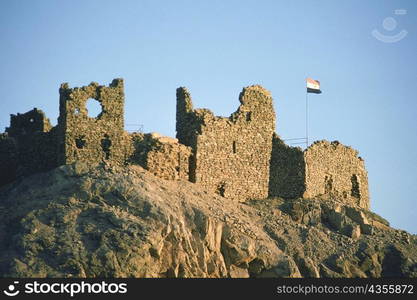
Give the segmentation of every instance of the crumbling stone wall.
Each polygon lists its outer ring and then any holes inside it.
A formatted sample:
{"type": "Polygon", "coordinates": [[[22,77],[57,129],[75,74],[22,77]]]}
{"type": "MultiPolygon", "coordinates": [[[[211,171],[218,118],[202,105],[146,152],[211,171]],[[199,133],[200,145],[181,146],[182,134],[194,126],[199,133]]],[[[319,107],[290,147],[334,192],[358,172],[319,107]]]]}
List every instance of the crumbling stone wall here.
{"type": "Polygon", "coordinates": [[[77,161],[84,161],[90,163],[96,163],[104,161],[109,161],[117,163],[125,163],[129,157],[131,150],[131,144],[129,135],[124,130],[124,100],[123,79],[114,79],[108,87],[99,85],[93,81],[90,85],[79,88],[69,88],[67,83],[62,84],[60,90],[60,115],[58,121],[58,161],[59,165],[71,163],[77,161]],[[86,105],[88,99],[93,99],[99,102],[102,108],[102,112],[96,117],[89,117],[86,105]]]}
{"type": "Polygon", "coordinates": [[[49,120],[42,111],[36,108],[24,114],[11,115],[10,127],[6,129],[6,134],[1,135],[0,144],[0,185],[10,182],[20,177],[48,170],[60,165],[80,161],[91,163],[106,161],[117,163],[125,163],[131,155],[133,148],[130,137],[124,130],[124,101],[123,80],[116,79],[107,87],[101,86],[96,83],[92,83],[88,86],[70,89],[66,83],[62,84],[60,90],[60,113],[57,126],[52,128],[49,120]],[[96,118],[88,116],[86,101],[91,98],[101,103],[102,111],[96,118]]]}
{"type": "MultiPolygon", "coordinates": [[[[36,108],[24,114],[11,115],[10,127],[6,128],[6,132],[9,140],[8,144],[13,146],[15,153],[9,153],[8,158],[13,157],[13,163],[8,164],[8,169],[14,176],[14,178],[44,171],[57,166],[56,157],[56,149],[54,141],[54,132],[49,120],[41,110],[36,108]]],[[[8,147],[10,152],[11,147],[8,147]]]]}
{"type": "Polygon", "coordinates": [[[332,142],[324,141],[317,141],[308,148],[304,153],[304,158],[306,167],[305,178],[305,191],[303,195],[306,199],[320,195],[324,195],[331,199],[337,199],[351,205],[355,205],[369,210],[368,178],[363,159],[358,156],[358,152],[350,147],[345,146],[336,141],[332,142]]]}
{"type": "Polygon", "coordinates": [[[295,198],[302,197],[305,190],[305,163],[303,150],[299,147],[291,147],[287,145],[280,139],[278,135],[274,134],[272,145],[272,151],[270,163],[269,192],[269,197],[295,198]]]}
{"type": "Polygon", "coordinates": [[[11,125],[0,137],[0,186],[10,182],[19,177],[48,170],[60,165],[80,161],[91,163],[109,162],[118,164],[133,163],[139,164],[157,176],[172,180],[182,179],[197,183],[225,197],[240,200],[271,197],[296,198],[300,197],[309,198],[317,197],[340,200],[350,205],[355,205],[368,209],[369,203],[367,174],[363,161],[355,150],[336,142],[318,141],[303,152],[300,148],[288,147],[275,132],[275,116],[271,94],[260,86],[250,86],[243,89],[239,96],[240,106],[230,117],[218,117],[206,109],[194,109],[189,92],[184,88],[177,89],[177,120],[176,127],[178,140],[153,134],[129,134],[124,131],[124,95],[122,79],[114,79],[108,87],[95,83],[79,88],[69,88],[65,82],[60,89],[60,113],[57,126],[53,128],[43,112],[36,108],[24,114],[11,115],[11,125]],[[96,117],[89,117],[86,102],[91,98],[100,103],[103,111],[96,117]]]}
{"type": "Polygon", "coordinates": [[[314,143],[303,152],[300,148],[290,147],[286,145],[276,136],[274,136],[273,149],[271,160],[271,170],[269,194],[272,197],[295,198],[311,198],[318,197],[331,200],[336,199],[347,204],[369,209],[368,181],[364,161],[358,155],[357,151],[338,142],[318,141],[314,143]]]}
{"type": "Polygon", "coordinates": [[[44,112],[36,108],[23,114],[11,115],[10,122],[10,127],[6,128],[6,131],[10,137],[23,138],[28,136],[37,132],[49,132],[52,128],[49,119],[45,116],[44,112]]]}
{"type": "Polygon", "coordinates": [[[0,186],[11,182],[16,179],[16,174],[19,160],[18,159],[18,150],[16,142],[13,138],[7,137],[9,136],[5,133],[0,134],[0,186]]]}
{"type": "Polygon", "coordinates": [[[184,88],[177,89],[177,137],[180,142],[192,148],[192,156],[190,162],[190,180],[199,184],[225,197],[237,199],[266,198],[268,194],[269,170],[269,163],[272,147],[272,136],[275,129],[275,115],[273,107],[272,97],[268,91],[259,86],[251,86],[243,89],[239,97],[240,105],[236,112],[227,118],[214,116],[212,112],[206,109],[193,109],[191,97],[188,91],[184,88]]]}
{"type": "Polygon", "coordinates": [[[191,148],[179,143],[177,139],[160,136],[158,133],[146,134],[132,133],[132,139],[135,150],[131,158],[131,162],[141,165],[144,168],[158,177],[169,180],[189,180],[189,161],[191,154],[191,148]]]}

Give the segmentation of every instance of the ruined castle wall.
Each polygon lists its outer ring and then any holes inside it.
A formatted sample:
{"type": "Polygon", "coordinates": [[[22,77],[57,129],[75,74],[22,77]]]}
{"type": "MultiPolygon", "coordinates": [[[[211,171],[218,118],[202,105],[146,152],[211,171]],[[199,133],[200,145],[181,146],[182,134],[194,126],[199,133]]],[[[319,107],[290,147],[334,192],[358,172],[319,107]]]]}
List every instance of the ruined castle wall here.
{"type": "Polygon", "coordinates": [[[205,121],[204,120],[206,115],[210,117],[212,114],[208,109],[202,109],[194,110],[190,93],[186,88],[181,87],[176,90],[177,103],[176,104],[176,136],[179,142],[192,148],[192,153],[189,159],[189,180],[194,183],[196,182],[196,175],[197,139],[200,134],[205,121]]]}
{"type": "Polygon", "coordinates": [[[305,165],[306,163],[305,188],[304,197],[307,198],[323,195],[328,198],[334,198],[340,200],[349,205],[356,205],[369,210],[369,201],[367,173],[362,158],[358,157],[358,152],[351,148],[343,145],[336,141],[331,143],[327,141],[317,141],[304,152],[305,165]]]}
{"type": "Polygon", "coordinates": [[[203,125],[204,120],[203,120],[205,112],[210,114],[210,111],[203,109],[197,110],[201,113],[196,113],[193,108],[193,105],[190,93],[185,87],[181,87],[176,90],[176,97],[177,101],[176,106],[176,138],[183,144],[195,148],[197,141],[197,135],[201,134],[201,128],[203,125]]]}
{"type": "Polygon", "coordinates": [[[156,134],[129,134],[124,131],[124,101],[123,80],[117,78],[107,87],[95,83],[79,88],[69,88],[67,83],[60,86],[60,114],[57,126],[53,128],[43,112],[36,108],[24,114],[12,115],[10,127],[0,137],[0,186],[21,177],[48,170],[60,165],[80,161],[91,163],[107,162],[116,163],[137,163],[160,178],[175,180],[189,180],[225,197],[241,200],[271,197],[336,199],[350,205],[355,205],[369,209],[368,181],[364,163],[355,150],[335,142],[320,141],[315,143],[305,150],[287,146],[275,133],[275,116],[271,94],[260,86],[251,86],[243,89],[239,96],[240,106],[230,117],[218,117],[206,109],[194,109],[189,92],[184,88],[177,89],[177,139],[162,137],[156,134]],[[90,97],[101,104],[102,112],[96,117],[89,117],[86,104],[90,97]]]}
{"type": "Polygon", "coordinates": [[[130,161],[140,165],[156,176],[169,180],[189,180],[189,161],[191,154],[191,148],[179,143],[177,139],[167,137],[163,137],[157,134],[142,134],[136,133],[132,135],[132,139],[135,150],[130,161]]]}
{"type": "Polygon", "coordinates": [[[95,163],[103,161],[109,161],[119,163],[125,163],[127,160],[131,151],[131,140],[128,134],[124,130],[124,102],[123,79],[115,79],[108,87],[99,85],[93,82],[88,86],[70,89],[66,83],[61,85],[60,92],[60,115],[58,121],[58,145],[59,149],[58,154],[58,160],[59,164],[66,164],[78,161],[83,161],[91,163],[95,163]],[[102,108],[102,112],[96,117],[89,117],[86,104],[90,98],[99,102],[102,108]]]}
{"type": "Polygon", "coordinates": [[[190,177],[191,181],[198,183],[211,191],[216,192],[225,197],[237,199],[260,198],[266,198],[268,194],[269,168],[269,162],[272,149],[272,137],[275,126],[275,115],[272,102],[272,98],[269,92],[259,86],[253,86],[242,89],[239,99],[241,104],[237,111],[228,118],[214,116],[208,109],[193,110],[191,99],[188,92],[184,89],[177,90],[177,137],[181,143],[191,146],[193,153],[190,163],[190,177]]]}
{"type": "Polygon", "coordinates": [[[16,142],[13,138],[9,138],[7,134],[0,134],[0,186],[11,182],[16,179],[16,173],[18,165],[18,150],[16,142]]]}
{"type": "Polygon", "coordinates": [[[56,137],[49,120],[41,110],[35,109],[23,114],[11,115],[10,127],[5,129],[10,139],[12,139],[16,153],[12,155],[17,159],[13,164],[15,167],[13,174],[17,177],[30,175],[36,173],[46,171],[57,166],[56,151],[56,137]]]}
{"type": "Polygon", "coordinates": [[[28,136],[37,132],[49,132],[52,128],[49,119],[45,115],[43,111],[36,108],[23,114],[18,113],[17,115],[10,115],[10,127],[6,128],[6,131],[10,137],[15,137],[19,138],[28,136]]]}
{"type": "Polygon", "coordinates": [[[37,132],[32,134],[31,134],[24,138],[18,139],[18,159],[19,163],[17,173],[18,176],[26,176],[40,172],[43,172],[51,169],[57,167],[56,136],[50,132],[37,132]]]}
{"type": "Polygon", "coordinates": [[[302,197],[305,189],[305,167],[303,151],[300,147],[291,147],[287,145],[274,133],[272,147],[272,153],[270,163],[269,193],[269,197],[279,197],[292,199],[302,197]]]}

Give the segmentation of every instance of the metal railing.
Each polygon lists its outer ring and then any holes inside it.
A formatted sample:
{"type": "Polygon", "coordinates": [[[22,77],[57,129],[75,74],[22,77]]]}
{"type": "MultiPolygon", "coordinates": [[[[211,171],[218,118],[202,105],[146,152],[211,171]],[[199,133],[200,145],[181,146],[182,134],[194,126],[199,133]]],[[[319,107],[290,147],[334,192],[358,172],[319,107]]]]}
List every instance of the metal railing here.
{"type": "Polygon", "coordinates": [[[138,124],[128,123],[126,124],[125,125],[125,130],[128,132],[133,132],[144,133],[144,125],[142,124],[138,124]]]}
{"type": "Polygon", "coordinates": [[[305,144],[307,148],[308,144],[307,146],[307,138],[305,137],[301,137],[303,138],[293,138],[283,139],[284,142],[291,141],[287,144],[292,145],[296,145],[305,144]],[[295,142],[292,142],[293,141],[295,142]]]}

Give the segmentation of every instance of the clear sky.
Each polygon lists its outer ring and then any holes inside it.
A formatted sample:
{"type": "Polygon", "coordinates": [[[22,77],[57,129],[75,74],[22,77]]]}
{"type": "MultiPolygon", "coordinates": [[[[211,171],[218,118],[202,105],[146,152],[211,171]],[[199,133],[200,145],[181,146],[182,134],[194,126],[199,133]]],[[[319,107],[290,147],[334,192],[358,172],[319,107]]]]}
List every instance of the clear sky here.
{"type": "MultiPolygon", "coordinates": [[[[87,85],[92,81],[108,85],[114,77],[125,78],[126,124],[143,124],[145,132],[157,132],[175,137],[175,88],[185,85],[191,92],[195,106],[209,108],[218,115],[229,116],[238,106],[238,95],[244,85],[261,84],[273,93],[277,118],[277,131],[282,138],[304,137],[305,133],[305,76],[321,80],[323,94],[309,96],[310,136],[314,139],[338,140],[359,150],[368,168],[372,210],[388,219],[394,227],[417,233],[417,98],[417,1],[365,1],[361,0],[341,1],[212,1],[94,1],[0,0],[0,133],[9,125],[9,114],[28,111],[34,107],[42,109],[55,125],[58,117],[58,87],[64,81],[73,87],[87,85]],[[371,33],[375,29],[379,40],[371,33]]],[[[126,126],[131,131],[136,126],[126,126]]]]}

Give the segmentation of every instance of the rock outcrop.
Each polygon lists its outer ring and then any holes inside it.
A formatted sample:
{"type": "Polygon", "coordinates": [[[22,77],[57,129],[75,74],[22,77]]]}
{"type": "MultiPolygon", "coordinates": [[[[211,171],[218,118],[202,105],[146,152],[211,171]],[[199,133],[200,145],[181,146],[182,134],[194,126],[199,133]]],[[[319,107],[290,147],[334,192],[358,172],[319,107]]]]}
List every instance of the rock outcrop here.
{"type": "Polygon", "coordinates": [[[0,188],[0,276],[5,277],[417,277],[417,236],[390,227],[387,221],[367,210],[323,199],[306,199],[284,200],[279,198],[254,200],[243,203],[224,198],[188,181],[169,181],[158,178],[138,166],[119,167],[107,164],[93,166],[78,162],[74,164],[62,166],[48,172],[28,177],[0,188]]]}

